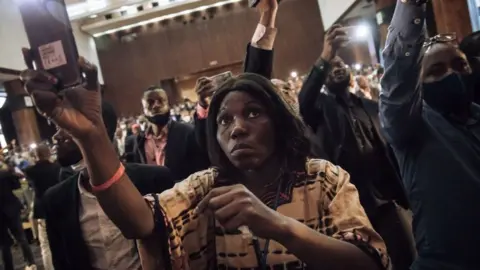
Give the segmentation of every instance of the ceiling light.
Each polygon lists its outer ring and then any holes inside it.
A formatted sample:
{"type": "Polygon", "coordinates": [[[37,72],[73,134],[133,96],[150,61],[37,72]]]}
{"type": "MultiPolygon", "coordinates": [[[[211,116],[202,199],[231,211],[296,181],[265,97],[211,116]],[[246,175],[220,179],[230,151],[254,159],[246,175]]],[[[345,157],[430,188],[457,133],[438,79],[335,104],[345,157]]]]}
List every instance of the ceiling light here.
{"type": "Polygon", "coordinates": [[[89,17],[92,19],[96,18],[99,16],[96,14],[94,14],[89,17]]]}
{"type": "MultiPolygon", "coordinates": [[[[201,11],[209,8],[236,2],[243,1],[241,0],[226,0],[214,4],[208,5],[206,5],[192,9],[182,11],[175,13],[162,16],[152,19],[148,20],[148,22],[157,22],[163,20],[169,19],[174,17],[188,14],[197,11],[201,11]]],[[[124,30],[132,28],[139,26],[145,25],[146,23],[145,21],[141,21],[133,24],[127,25],[113,29],[108,30],[104,32],[93,34],[94,37],[99,37],[103,35],[107,35],[115,32],[124,30]]],[[[128,6],[124,6],[120,9],[124,10],[129,8],[128,6]]],[[[155,3],[158,7],[158,2],[152,2],[152,6],[155,6],[155,3]]]]}

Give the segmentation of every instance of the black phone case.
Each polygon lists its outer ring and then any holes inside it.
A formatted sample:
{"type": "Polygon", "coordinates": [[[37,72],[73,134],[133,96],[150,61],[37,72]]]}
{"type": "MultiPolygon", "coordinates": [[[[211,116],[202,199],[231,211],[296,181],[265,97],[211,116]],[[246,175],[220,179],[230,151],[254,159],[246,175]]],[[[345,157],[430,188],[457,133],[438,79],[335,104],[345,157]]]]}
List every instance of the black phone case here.
{"type": "Polygon", "coordinates": [[[27,1],[22,1],[19,5],[20,10],[30,46],[32,59],[37,69],[46,70],[60,80],[58,86],[61,89],[68,88],[82,83],[82,75],[78,63],[78,53],[73,32],[68,15],[65,4],[63,0],[31,0],[27,1]]]}

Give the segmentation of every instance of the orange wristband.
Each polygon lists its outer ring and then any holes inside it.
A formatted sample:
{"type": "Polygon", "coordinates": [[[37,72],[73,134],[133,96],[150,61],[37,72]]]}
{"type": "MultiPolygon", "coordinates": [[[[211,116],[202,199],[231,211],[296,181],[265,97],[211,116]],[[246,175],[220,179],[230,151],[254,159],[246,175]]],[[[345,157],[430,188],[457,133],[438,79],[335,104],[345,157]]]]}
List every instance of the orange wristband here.
{"type": "Polygon", "coordinates": [[[94,192],[99,192],[104,191],[111,187],[114,184],[120,180],[123,175],[125,171],[125,168],[121,162],[119,167],[113,176],[107,181],[102,184],[99,185],[95,185],[91,184],[92,190],[94,192]]]}

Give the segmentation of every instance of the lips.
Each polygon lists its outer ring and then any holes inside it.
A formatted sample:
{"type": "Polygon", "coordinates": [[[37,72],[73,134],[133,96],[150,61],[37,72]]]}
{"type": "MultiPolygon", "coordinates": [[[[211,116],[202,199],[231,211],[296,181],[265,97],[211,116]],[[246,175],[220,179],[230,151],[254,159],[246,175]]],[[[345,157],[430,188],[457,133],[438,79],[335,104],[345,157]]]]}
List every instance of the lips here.
{"type": "Polygon", "coordinates": [[[251,150],[254,148],[249,145],[244,143],[240,143],[238,144],[237,144],[232,148],[231,153],[233,153],[238,151],[247,150],[251,150]]]}

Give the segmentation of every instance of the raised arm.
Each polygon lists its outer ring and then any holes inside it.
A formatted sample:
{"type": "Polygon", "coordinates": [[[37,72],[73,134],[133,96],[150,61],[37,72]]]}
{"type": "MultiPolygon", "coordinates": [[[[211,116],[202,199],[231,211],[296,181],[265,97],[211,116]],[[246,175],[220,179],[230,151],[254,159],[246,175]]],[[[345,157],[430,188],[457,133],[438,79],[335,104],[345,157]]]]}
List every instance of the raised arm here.
{"type": "Polygon", "coordinates": [[[277,0],[262,0],[258,7],[258,9],[261,15],[259,22],[252,38],[251,42],[248,46],[246,56],[244,63],[244,72],[255,73],[270,79],[272,75],[273,63],[273,50],[275,38],[276,38],[277,30],[275,26],[278,7],[277,0]]]}
{"type": "MultiPolygon", "coordinates": [[[[260,18],[251,41],[248,45],[244,63],[244,72],[253,73],[258,74],[270,79],[272,75],[273,63],[273,47],[277,32],[275,25],[278,7],[277,0],[264,0],[259,5],[258,9],[260,13],[260,18]]],[[[198,99],[197,109],[194,116],[195,130],[195,135],[197,143],[203,148],[206,144],[206,120],[208,113],[209,100],[214,92],[212,81],[205,77],[198,80],[195,89],[198,99]]],[[[206,152],[205,148],[203,151],[206,152]]]]}
{"type": "Polygon", "coordinates": [[[60,91],[56,87],[58,80],[46,72],[32,70],[33,65],[28,58],[30,51],[26,53],[26,63],[30,69],[22,72],[21,78],[25,83],[25,88],[33,99],[36,107],[42,114],[50,119],[59,127],[71,134],[81,150],[84,159],[88,167],[89,174],[94,191],[104,211],[127,238],[142,238],[152,235],[154,227],[154,220],[151,210],[140,193],[124,171],[114,147],[107,133],[101,114],[101,98],[96,67],[80,58],[80,67],[86,76],[84,85],[61,91],[62,97],[57,96],[60,91]]]}
{"type": "Polygon", "coordinates": [[[388,142],[394,145],[402,145],[411,140],[414,135],[422,123],[422,106],[420,72],[421,72],[421,63],[423,55],[422,51],[422,47],[425,40],[425,28],[426,4],[416,5],[406,0],[397,0],[397,4],[389,31],[385,47],[383,53],[385,69],[385,73],[381,83],[382,87],[379,100],[381,125],[388,142]]]}
{"type": "Polygon", "coordinates": [[[320,57],[318,59],[305,80],[303,85],[299,93],[299,102],[300,112],[306,124],[315,130],[319,123],[320,118],[317,113],[319,109],[318,106],[321,106],[321,94],[320,92],[325,83],[328,74],[330,70],[330,66],[329,62],[335,57],[337,51],[344,43],[347,39],[346,35],[339,25],[335,25],[326,32],[323,50],[320,57]]]}

